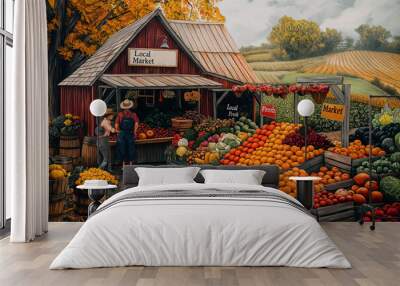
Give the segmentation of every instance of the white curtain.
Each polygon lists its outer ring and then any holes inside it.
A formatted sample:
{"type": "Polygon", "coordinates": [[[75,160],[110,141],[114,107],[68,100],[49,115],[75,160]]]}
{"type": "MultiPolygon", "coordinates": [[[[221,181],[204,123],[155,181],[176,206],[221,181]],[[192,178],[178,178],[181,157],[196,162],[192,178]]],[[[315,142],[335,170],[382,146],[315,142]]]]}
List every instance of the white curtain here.
{"type": "Polygon", "coordinates": [[[47,34],[46,11],[46,0],[16,0],[15,4],[14,58],[15,62],[13,76],[13,94],[6,98],[6,187],[11,189],[12,196],[11,223],[11,233],[10,242],[27,242],[47,232],[48,227],[48,111],[47,34]]]}

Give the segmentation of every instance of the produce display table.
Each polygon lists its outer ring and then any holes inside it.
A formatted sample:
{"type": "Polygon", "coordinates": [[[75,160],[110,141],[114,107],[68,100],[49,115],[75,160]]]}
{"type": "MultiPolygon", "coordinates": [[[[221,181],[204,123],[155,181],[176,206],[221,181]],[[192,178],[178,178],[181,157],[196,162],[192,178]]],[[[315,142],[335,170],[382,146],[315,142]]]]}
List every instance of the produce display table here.
{"type": "MultiPolygon", "coordinates": [[[[173,137],[166,137],[162,138],[141,139],[135,141],[136,149],[136,157],[135,163],[139,164],[146,163],[159,163],[166,162],[165,153],[166,148],[171,145],[173,137]]],[[[111,149],[113,147],[112,154],[115,154],[116,150],[115,151],[116,141],[110,141],[111,149]]]]}

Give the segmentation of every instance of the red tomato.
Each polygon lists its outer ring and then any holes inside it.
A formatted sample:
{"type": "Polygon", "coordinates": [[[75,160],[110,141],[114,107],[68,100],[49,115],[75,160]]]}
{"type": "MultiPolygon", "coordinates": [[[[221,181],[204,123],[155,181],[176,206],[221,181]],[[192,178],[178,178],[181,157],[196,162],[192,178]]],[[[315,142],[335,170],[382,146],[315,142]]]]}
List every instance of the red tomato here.
{"type": "Polygon", "coordinates": [[[370,190],[371,191],[378,191],[379,189],[379,187],[377,181],[367,181],[364,186],[366,188],[370,190]]]}
{"type": "Polygon", "coordinates": [[[347,195],[346,197],[346,201],[353,201],[353,197],[351,195],[347,195]]]}
{"type": "Polygon", "coordinates": [[[333,204],[337,204],[339,202],[338,199],[335,198],[332,200],[333,204]]]}
{"type": "Polygon", "coordinates": [[[328,203],[324,200],[321,200],[320,203],[321,208],[322,206],[326,206],[327,204],[328,203]]]}
{"type": "Polygon", "coordinates": [[[321,206],[318,204],[314,204],[314,208],[319,208],[321,206]]]}
{"type": "Polygon", "coordinates": [[[375,211],[375,215],[378,216],[384,216],[384,211],[381,209],[376,209],[375,211]]]}

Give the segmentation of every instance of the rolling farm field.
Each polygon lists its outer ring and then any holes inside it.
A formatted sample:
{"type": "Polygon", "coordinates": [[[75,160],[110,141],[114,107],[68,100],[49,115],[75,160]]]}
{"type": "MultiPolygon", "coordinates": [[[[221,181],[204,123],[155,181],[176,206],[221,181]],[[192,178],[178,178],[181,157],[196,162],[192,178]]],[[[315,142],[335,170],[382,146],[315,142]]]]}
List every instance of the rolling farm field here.
{"type": "Polygon", "coordinates": [[[326,57],[324,62],[313,66],[305,67],[305,72],[328,74],[335,74],[340,73],[347,74],[371,81],[377,78],[383,83],[400,91],[400,55],[392,53],[367,51],[349,51],[335,54],[326,57]]]}
{"type": "MultiPolygon", "coordinates": [[[[273,61],[273,50],[257,48],[253,50],[247,50],[242,52],[246,59],[252,67],[261,81],[265,83],[294,83],[298,77],[307,77],[333,75],[340,75],[344,76],[345,83],[351,84],[352,94],[352,101],[363,103],[367,103],[368,99],[367,95],[381,95],[386,93],[382,89],[370,82],[377,78],[383,84],[400,91],[400,54],[383,52],[363,51],[348,51],[322,56],[289,61],[273,61]]],[[[375,100],[372,104],[378,107],[382,107],[388,100],[375,100]]],[[[398,106],[400,103],[395,100],[398,106]]]]}
{"type": "MultiPolygon", "coordinates": [[[[368,95],[388,95],[374,80],[378,78],[381,84],[388,86],[400,91],[400,55],[392,53],[382,52],[360,51],[346,51],[322,56],[289,61],[278,61],[274,60],[274,50],[268,50],[268,48],[259,48],[252,50],[245,50],[241,52],[254,70],[262,83],[277,84],[290,84],[295,83],[297,78],[302,77],[318,77],[332,75],[337,75],[344,76],[344,84],[351,84],[351,93],[350,128],[358,128],[361,122],[367,122],[368,118],[367,106],[368,102],[368,95]]],[[[272,104],[277,107],[277,120],[292,122],[294,115],[294,100],[292,95],[290,95],[284,100],[271,97],[264,97],[263,102],[272,104]]],[[[340,130],[340,124],[337,122],[323,120],[319,116],[321,105],[316,106],[317,111],[313,116],[316,130],[329,132],[340,130]]],[[[381,98],[372,100],[373,114],[378,111],[387,104],[391,107],[400,107],[400,100],[396,98],[390,99],[385,99],[381,98]]],[[[336,102],[332,94],[328,94],[328,102],[336,102]]]]}

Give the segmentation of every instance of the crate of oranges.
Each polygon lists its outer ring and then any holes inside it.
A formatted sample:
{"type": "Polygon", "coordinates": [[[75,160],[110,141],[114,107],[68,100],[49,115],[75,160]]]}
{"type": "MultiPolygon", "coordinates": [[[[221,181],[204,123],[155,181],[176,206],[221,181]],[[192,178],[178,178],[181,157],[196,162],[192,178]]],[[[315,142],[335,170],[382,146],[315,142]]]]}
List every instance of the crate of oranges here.
{"type": "Polygon", "coordinates": [[[351,143],[349,147],[343,147],[337,146],[329,148],[325,153],[325,164],[330,167],[336,167],[343,171],[354,175],[357,173],[356,169],[369,157],[370,149],[372,150],[371,154],[374,159],[385,155],[385,151],[378,147],[371,147],[371,149],[369,145],[363,145],[360,140],[356,140],[351,143]]]}
{"type": "Polygon", "coordinates": [[[330,168],[325,166],[323,166],[318,170],[320,171],[311,173],[311,176],[317,176],[321,178],[322,179],[318,182],[323,185],[323,190],[330,191],[334,191],[340,188],[346,188],[352,185],[353,181],[349,173],[344,172],[339,169],[338,167],[334,167],[330,168]]]}

